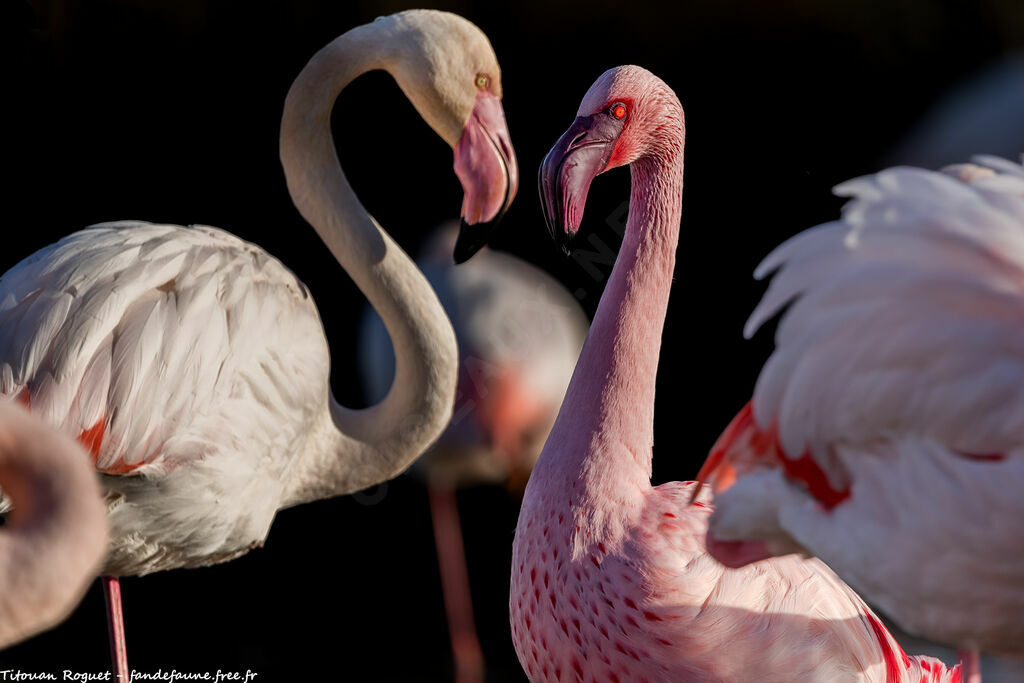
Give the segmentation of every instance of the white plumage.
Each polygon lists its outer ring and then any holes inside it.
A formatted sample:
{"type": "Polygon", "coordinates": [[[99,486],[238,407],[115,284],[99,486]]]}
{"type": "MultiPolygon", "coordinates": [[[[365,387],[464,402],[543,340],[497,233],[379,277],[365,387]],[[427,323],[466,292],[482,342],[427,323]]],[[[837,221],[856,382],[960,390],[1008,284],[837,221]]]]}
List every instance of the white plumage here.
{"type": "Polygon", "coordinates": [[[289,464],[305,445],[311,425],[325,416],[329,355],[318,313],[305,287],[292,273],[261,249],[215,228],[124,222],[98,225],[71,235],[23,260],[0,279],[0,392],[29,399],[32,412],[74,438],[99,427],[103,436],[94,455],[98,471],[139,477],[106,476],[113,543],[105,572],[116,575],[135,574],[226,559],[262,540],[288,489],[289,464]]]}
{"type": "Polygon", "coordinates": [[[267,252],[218,229],[130,222],[98,224],[35,253],[0,278],[0,392],[27,404],[35,415],[87,445],[103,478],[111,531],[111,549],[104,568],[116,676],[129,678],[116,576],[205,565],[230,559],[261,543],[278,508],[356,491],[397,476],[439,436],[451,414],[457,375],[456,345],[451,325],[424,276],[358,201],[339,165],[330,126],[330,113],[340,90],[366,70],[387,69],[429,125],[453,147],[471,213],[489,221],[514,197],[517,172],[500,102],[500,68],[486,36],[467,20],[446,12],[415,10],[389,16],[347,32],[316,53],[292,84],[283,109],[279,152],[292,201],[384,320],[399,356],[394,386],[377,405],[358,411],[339,406],[329,391],[329,352],[317,311],[305,287],[267,252]]]}
{"type": "Polygon", "coordinates": [[[856,440],[890,430],[912,430],[969,453],[998,453],[1018,446],[1024,433],[1024,343],[1020,315],[1024,308],[1024,171],[1020,166],[990,159],[999,174],[982,174],[968,184],[946,174],[898,167],[837,186],[837,194],[855,197],[844,209],[842,219],[800,234],[772,252],[757,269],[758,278],[780,269],[744,328],[747,337],[796,297],[776,332],[776,351],[761,373],[755,392],[755,415],[778,418],[783,445],[793,454],[838,439],[856,440]]]}
{"type": "Polygon", "coordinates": [[[744,330],[748,337],[789,303],[776,332],[776,350],[761,372],[753,398],[754,426],[738,418],[713,451],[737,467],[738,481],[719,495],[711,527],[714,540],[762,540],[773,554],[805,549],[824,559],[839,575],[908,631],[959,647],[1014,654],[1024,652],[1024,432],[1024,167],[1001,159],[980,156],[976,164],[953,167],[942,173],[899,167],[841,184],[836,193],[852,197],[840,220],[803,232],[777,248],[758,268],[757,277],[779,270],[744,330]],[[827,479],[817,480],[802,455],[808,454],[827,479]],[[820,493],[831,486],[829,501],[820,493]]]}

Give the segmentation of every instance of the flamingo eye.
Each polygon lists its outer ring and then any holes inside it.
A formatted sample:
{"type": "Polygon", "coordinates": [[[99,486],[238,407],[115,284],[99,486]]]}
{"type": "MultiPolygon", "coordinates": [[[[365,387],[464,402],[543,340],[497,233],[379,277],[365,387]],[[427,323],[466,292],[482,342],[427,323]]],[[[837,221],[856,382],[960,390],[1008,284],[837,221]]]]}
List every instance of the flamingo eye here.
{"type": "Polygon", "coordinates": [[[608,110],[610,115],[617,119],[623,119],[627,112],[627,108],[625,104],[620,102],[612,105],[608,110]]]}
{"type": "Polygon", "coordinates": [[[482,74],[477,76],[475,81],[476,87],[481,89],[485,89],[489,86],[490,80],[488,76],[482,74]]]}

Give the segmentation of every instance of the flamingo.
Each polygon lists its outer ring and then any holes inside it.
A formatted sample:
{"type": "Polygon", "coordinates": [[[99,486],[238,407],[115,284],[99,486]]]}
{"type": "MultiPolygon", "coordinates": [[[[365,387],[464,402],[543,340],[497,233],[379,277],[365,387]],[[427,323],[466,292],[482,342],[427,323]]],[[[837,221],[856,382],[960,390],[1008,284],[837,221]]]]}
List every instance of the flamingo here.
{"type": "Polygon", "coordinates": [[[281,127],[280,155],[292,201],[380,314],[397,349],[396,378],[385,399],[370,408],[355,411],[336,404],[329,387],[329,351],[318,313],[307,287],[267,252],[219,229],[127,221],[95,225],[34,253],[0,278],[0,391],[88,447],[108,500],[111,545],[103,570],[112,635],[114,674],[129,681],[117,577],[228,561],[263,543],[277,509],[357,491],[398,475],[441,433],[451,414],[457,375],[457,349],[452,327],[424,276],[359,203],[339,166],[330,129],[330,112],[338,93],[353,79],[372,68],[388,70],[427,123],[454,149],[454,169],[464,188],[463,227],[455,256],[469,258],[516,193],[517,169],[501,105],[500,69],[487,37],[469,21],[448,12],[414,10],[383,17],[345,33],[317,53],[299,74],[286,97],[281,127]]]}
{"type": "Polygon", "coordinates": [[[17,508],[0,533],[0,650],[54,626],[65,618],[79,602],[89,583],[96,575],[107,548],[108,534],[105,509],[96,478],[82,449],[75,441],[47,427],[18,406],[5,401],[0,403],[0,482],[17,508]]]}
{"type": "Polygon", "coordinates": [[[699,487],[695,482],[671,482],[651,487],[655,377],[679,234],[683,177],[684,114],[676,95],[662,80],[638,66],[622,66],[603,73],[586,93],[573,123],[544,159],[538,178],[546,221],[554,239],[566,247],[579,228],[589,186],[595,175],[618,166],[631,165],[632,191],[624,240],[554,426],[528,484],[515,535],[510,595],[511,624],[517,656],[531,681],[959,681],[959,671],[928,657],[907,657],[865,603],[820,561],[792,556],[737,570],[725,568],[708,555],[703,543],[712,501],[705,491],[693,506],[687,504],[699,487]]]}
{"type": "MultiPolygon", "coordinates": [[[[553,424],[589,324],[575,299],[549,274],[513,256],[484,249],[465,265],[452,266],[450,253],[456,240],[456,224],[443,225],[429,241],[417,263],[439,297],[454,326],[460,349],[460,369],[453,420],[437,442],[414,466],[426,479],[441,579],[458,681],[482,681],[485,667],[474,624],[471,595],[455,496],[455,488],[490,483],[503,483],[519,494],[553,424]]],[[[383,396],[393,379],[393,353],[380,318],[370,308],[365,316],[360,345],[361,367],[371,400],[383,396]]]]}
{"type": "Polygon", "coordinates": [[[967,679],[979,680],[977,650],[1010,655],[1024,654],[1024,509],[1024,395],[1024,348],[1020,344],[1018,313],[1024,301],[1024,167],[999,158],[980,157],[975,164],[958,165],[939,172],[900,166],[838,185],[836,194],[852,197],[840,219],[799,234],[776,249],[757,267],[757,278],[778,271],[744,329],[748,337],[789,303],[776,334],[776,350],[761,371],[753,397],[716,442],[698,478],[713,483],[719,505],[710,525],[709,552],[730,567],[789,552],[814,553],[909,633],[965,649],[967,679]]]}

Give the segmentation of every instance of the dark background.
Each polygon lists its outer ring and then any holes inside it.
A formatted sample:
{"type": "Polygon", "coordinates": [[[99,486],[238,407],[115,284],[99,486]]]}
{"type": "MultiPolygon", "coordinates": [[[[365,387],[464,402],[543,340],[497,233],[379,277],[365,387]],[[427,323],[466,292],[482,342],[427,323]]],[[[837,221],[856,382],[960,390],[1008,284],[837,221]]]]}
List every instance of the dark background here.
{"type": "MultiPolygon", "coordinates": [[[[770,346],[770,333],[744,343],[741,326],[763,288],[749,277],[758,260],[783,237],[835,216],[841,203],[829,194],[834,183],[875,169],[930,105],[953,85],[1024,44],[1024,4],[1015,0],[945,3],[929,0],[831,2],[736,0],[654,4],[629,0],[487,2],[468,0],[435,5],[469,17],[489,35],[503,67],[506,115],[522,171],[522,190],[493,243],[554,273],[592,314],[604,283],[550,244],[540,218],[533,180],[540,159],[573,118],[580,98],[599,73],[620,63],[639,63],[659,75],[679,94],[687,115],[686,186],[676,280],[663,341],[655,451],[655,482],[691,477],[721,428],[745,401],[770,346]]],[[[18,0],[1,5],[7,115],[15,117],[4,141],[4,238],[0,269],[7,269],[35,249],[90,223],[126,218],[217,225],[264,246],[308,283],[319,305],[332,347],[334,391],[349,406],[362,402],[355,366],[354,327],[363,305],[361,296],[290,204],[277,156],[277,132],[283,99],[292,79],[315,50],[349,28],[408,6],[394,2],[151,0],[18,0]]],[[[263,549],[221,566],[123,580],[130,663],[140,671],[257,670],[260,680],[433,681],[451,678],[449,650],[424,489],[405,476],[373,494],[320,502],[280,513],[263,549]]],[[[413,254],[435,224],[457,215],[461,196],[448,149],[418,117],[387,74],[373,72],[341,94],[334,125],[342,163],[363,204],[413,254]]],[[[508,632],[506,587],[517,505],[498,487],[460,492],[478,625],[493,681],[522,681],[508,632]]],[[[0,669],[102,671],[109,665],[101,593],[94,587],[76,613],[60,628],[0,654],[0,669]]],[[[620,170],[595,182],[583,229],[616,247],[613,224],[628,193],[628,173],[620,170]]]]}

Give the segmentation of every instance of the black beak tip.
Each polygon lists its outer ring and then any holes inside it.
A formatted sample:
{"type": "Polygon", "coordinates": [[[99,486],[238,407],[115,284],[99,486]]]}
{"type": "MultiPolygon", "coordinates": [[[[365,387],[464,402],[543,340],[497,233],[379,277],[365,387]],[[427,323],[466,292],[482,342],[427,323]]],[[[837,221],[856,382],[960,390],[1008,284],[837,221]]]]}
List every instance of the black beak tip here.
{"type": "Polygon", "coordinates": [[[498,220],[471,225],[467,224],[463,218],[460,222],[460,228],[454,249],[453,256],[455,264],[461,264],[467,261],[481,249],[487,242],[498,220]]]}

